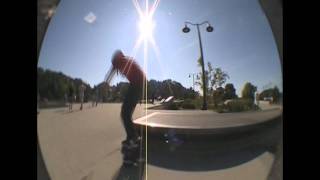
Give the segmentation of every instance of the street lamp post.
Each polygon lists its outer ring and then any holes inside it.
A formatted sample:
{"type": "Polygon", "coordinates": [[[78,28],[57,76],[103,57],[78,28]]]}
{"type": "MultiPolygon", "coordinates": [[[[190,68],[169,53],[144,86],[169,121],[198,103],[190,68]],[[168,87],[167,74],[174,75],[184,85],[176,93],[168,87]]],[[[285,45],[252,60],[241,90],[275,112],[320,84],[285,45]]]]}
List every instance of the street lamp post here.
{"type": "Polygon", "coordinates": [[[185,22],[185,27],[181,30],[185,33],[186,33],[190,32],[190,28],[187,25],[187,24],[192,25],[197,27],[198,36],[199,40],[201,60],[202,74],[203,92],[203,103],[202,110],[207,110],[206,92],[206,85],[204,61],[203,55],[203,51],[201,37],[199,26],[206,24],[207,26],[206,30],[209,32],[211,32],[213,31],[213,27],[210,25],[208,21],[204,21],[204,22],[198,24],[198,23],[185,22]]]}

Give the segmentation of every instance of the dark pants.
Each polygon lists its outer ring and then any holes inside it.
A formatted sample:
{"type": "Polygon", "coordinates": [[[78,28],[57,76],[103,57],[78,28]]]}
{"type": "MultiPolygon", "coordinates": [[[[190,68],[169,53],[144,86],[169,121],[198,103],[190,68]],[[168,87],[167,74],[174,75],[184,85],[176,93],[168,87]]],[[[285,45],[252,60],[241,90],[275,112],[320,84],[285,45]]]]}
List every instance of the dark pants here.
{"type": "Polygon", "coordinates": [[[134,127],[132,116],[137,103],[138,103],[141,97],[142,93],[142,86],[138,86],[130,84],[126,95],[125,96],[122,106],[121,112],[121,116],[124,127],[127,135],[126,140],[129,140],[134,138],[137,137],[137,133],[135,132],[134,127]]]}

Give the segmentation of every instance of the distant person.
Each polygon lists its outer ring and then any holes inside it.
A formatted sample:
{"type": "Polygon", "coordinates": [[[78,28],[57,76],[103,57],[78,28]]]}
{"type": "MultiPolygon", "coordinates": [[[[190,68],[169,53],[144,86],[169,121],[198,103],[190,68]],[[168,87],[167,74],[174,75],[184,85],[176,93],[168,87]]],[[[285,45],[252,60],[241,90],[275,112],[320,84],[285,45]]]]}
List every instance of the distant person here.
{"type": "Polygon", "coordinates": [[[98,104],[99,98],[99,92],[98,87],[95,91],[96,94],[95,95],[96,100],[95,98],[96,101],[95,104],[96,102],[95,106],[99,105],[98,104]]]}
{"type": "Polygon", "coordinates": [[[69,86],[68,92],[69,102],[69,111],[72,111],[73,102],[75,102],[75,98],[73,86],[69,86]]]}
{"type": "MultiPolygon", "coordinates": [[[[112,58],[112,66],[106,76],[105,80],[108,85],[114,76],[115,72],[119,72],[128,79],[129,83],[129,87],[124,99],[121,110],[121,116],[126,134],[126,139],[122,143],[124,149],[131,149],[138,148],[139,141],[139,137],[137,133],[134,129],[134,126],[132,117],[134,110],[142,95],[143,89],[143,85],[146,79],[145,74],[134,60],[129,57],[125,56],[119,49],[114,54],[112,58]]],[[[134,163],[135,159],[130,158],[125,156],[124,159],[124,163],[130,164],[134,163]]]]}
{"type": "Polygon", "coordinates": [[[96,88],[98,87],[94,86],[93,90],[94,88],[94,90],[91,95],[92,107],[95,107],[96,105],[96,98],[97,100],[96,92],[96,88]]]}
{"type": "Polygon", "coordinates": [[[66,105],[68,105],[68,96],[66,92],[64,95],[65,106],[66,105]]]}
{"type": "Polygon", "coordinates": [[[152,97],[150,98],[152,98],[151,103],[154,104],[155,97],[155,93],[152,93],[152,97]]]}
{"type": "Polygon", "coordinates": [[[84,92],[86,88],[82,83],[79,88],[79,94],[81,106],[80,104],[80,110],[84,109],[83,108],[84,96],[84,92]]]}
{"type": "Polygon", "coordinates": [[[73,98],[73,102],[76,103],[77,101],[77,97],[74,93],[73,98]]]}
{"type": "Polygon", "coordinates": [[[92,106],[93,108],[95,106],[96,100],[95,94],[94,92],[91,96],[92,106]]]}

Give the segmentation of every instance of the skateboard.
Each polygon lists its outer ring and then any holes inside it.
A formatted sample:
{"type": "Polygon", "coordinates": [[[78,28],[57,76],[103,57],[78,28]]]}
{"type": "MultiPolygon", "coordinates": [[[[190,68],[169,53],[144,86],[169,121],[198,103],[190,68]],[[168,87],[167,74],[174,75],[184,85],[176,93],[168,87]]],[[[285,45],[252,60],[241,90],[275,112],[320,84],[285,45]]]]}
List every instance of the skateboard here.
{"type": "Polygon", "coordinates": [[[112,179],[115,180],[144,180],[145,178],[144,171],[145,167],[145,163],[138,163],[138,165],[136,166],[127,166],[123,164],[112,179]]]}
{"type": "Polygon", "coordinates": [[[142,138],[141,138],[137,141],[137,145],[138,146],[129,148],[130,147],[126,146],[125,142],[122,142],[122,145],[121,152],[123,156],[123,164],[126,166],[138,166],[139,164],[144,162],[144,147],[142,138]]]}
{"type": "Polygon", "coordinates": [[[145,174],[144,176],[145,170],[145,161],[143,157],[145,156],[144,150],[144,143],[142,139],[141,139],[138,144],[137,148],[132,148],[130,149],[125,146],[122,145],[121,150],[121,152],[123,156],[123,162],[120,168],[113,178],[113,180],[144,180],[145,178],[145,174]]]}

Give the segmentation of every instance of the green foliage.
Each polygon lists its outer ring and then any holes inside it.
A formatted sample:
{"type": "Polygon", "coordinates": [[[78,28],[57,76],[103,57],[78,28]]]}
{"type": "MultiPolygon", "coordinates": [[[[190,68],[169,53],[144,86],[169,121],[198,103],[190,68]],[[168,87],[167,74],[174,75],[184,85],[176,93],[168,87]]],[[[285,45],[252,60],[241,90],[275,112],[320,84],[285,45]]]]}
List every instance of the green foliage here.
{"type": "MultiPolygon", "coordinates": [[[[203,81],[203,78],[206,84],[207,89],[205,90],[207,91],[209,90],[208,83],[209,85],[210,76],[209,78],[210,72],[207,70],[205,70],[205,74],[204,77],[202,71],[200,71],[199,76],[197,74],[197,78],[195,84],[199,85],[201,90],[203,90],[204,86],[203,81]]],[[[200,57],[197,61],[198,63],[198,65],[201,69],[202,65],[202,57],[200,57]]]]}
{"type": "MultiPolygon", "coordinates": [[[[213,95],[215,89],[222,87],[226,82],[229,77],[228,73],[224,71],[220,68],[213,68],[210,62],[208,62],[207,66],[208,66],[207,70],[205,72],[205,81],[207,89],[206,90],[208,93],[208,95],[212,94],[213,95]]],[[[200,76],[201,77],[197,78],[196,84],[199,85],[202,90],[203,90],[203,79],[202,72],[199,72],[200,76]]],[[[200,61],[201,59],[198,60],[198,65],[201,67],[200,61]]]]}
{"type": "Polygon", "coordinates": [[[273,103],[278,103],[280,101],[281,95],[281,94],[277,86],[276,86],[273,88],[267,89],[263,91],[259,94],[259,100],[263,100],[266,97],[272,97],[273,99],[273,103]]]}
{"type": "Polygon", "coordinates": [[[248,99],[252,101],[253,102],[255,98],[255,92],[257,91],[257,87],[253,85],[249,82],[246,82],[242,90],[242,98],[244,99],[248,99]]]}
{"type": "Polygon", "coordinates": [[[238,98],[236,94],[236,89],[235,89],[233,84],[229,83],[225,85],[224,92],[224,100],[229,99],[233,99],[238,98]]]}
{"type": "Polygon", "coordinates": [[[196,109],[196,106],[194,102],[190,99],[187,99],[183,101],[182,106],[183,109],[196,109]]]}
{"type": "Polygon", "coordinates": [[[160,96],[165,98],[170,96],[174,96],[177,99],[181,99],[190,98],[192,99],[198,96],[198,93],[191,88],[188,89],[182,86],[181,83],[174,81],[170,79],[162,81],[158,81],[151,79],[153,80],[148,81],[148,95],[147,93],[148,99],[151,99],[153,95],[156,97],[160,96]]]}
{"type": "MultiPolygon", "coordinates": [[[[76,101],[80,102],[79,95],[79,88],[81,84],[84,84],[86,88],[84,94],[84,101],[86,102],[97,98],[99,102],[120,102],[123,100],[126,93],[128,89],[129,83],[125,82],[121,82],[114,86],[109,86],[103,82],[97,85],[92,88],[86,83],[82,80],[77,78],[72,78],[59,72],[55,72],[50,70],[45,70],[40,67],[38,69],[38,88],[39,94],[41,99],[48,99],[48,101],[64,101],[66,94],[69,98],[70,93],[77,96],[76,101]]],[[[160,81],[152,80],[148,81],[148,98],[150,99],[153,95],[156,97],[161,96],[165,98],[173,95],[176,99],[183,99],[188,98],[193,99],[199,96],[197,92],[190,88],[188,89],[184,87],[178,82],[168,79],[169,80],[160,81]]]]}
{"type": "Polygon", "coordinates": [[[215,107],[215,111],[219,113],[224,113],[225,111],[224,105],[217,105],[219,106],[215,107]]]}
{"type": "Polygon", "coordinates": [[[203,97],[198,97],[196,98],[192,101],[196,108],[197,109],[201,109],[203,102],[203,97]]]}
{"type": "Polygon", "coordinates": [[[224,108],[229,112],[239,112],[253,110],[257,110],[258,108],[253,102],[251,99],[235,99],[228,102],[228,103],[224,105],[224,108]]]}
{"type": "Polygon", "coordinates": [[[216,108],[219,104],[223,103],[224,97],[224,88],[220,87],[218,88],[215,90],[214,89],[212,94],[213,102],[213,103],[216,108]]]}
{"type": "Polygon", "coordinates": [[[210,79],[211,85],[211,87],[216,87],[214,88],[222,87],[222,86],[227,80],[228,78],[229,80],[229,74],[228,76],[227,72],[221,70],[223,69],[220,68],[215,68],[214,70],[213,68],[212,74],[212,78],[210,79]]]}
{"type": "Polygon", "coordinates": [[[167,105],[167,109],[170,110],[178,110],[179,109],[179,105],[176,103],[171,103],[167,105]]]}
{"type": "Polygon", "coordinates": [[[129,87],[129,83],[125,82],[121,82],[117,84],[116,88],[116,92],[119,92],[119,97],[121,101],[123,101],[127,92],[129,87]]]}
{"type": "Polygon", "coordinates": [[[202,67],[202,57],[199,57],[199,59],[197,61],[199,67],[202,67]]]}
{"type": "Polygon", "coordinates": [[[226,104],[226,108],[230,111],[233,112],[237,112],[249,110],[252,105],[253,105],[252,101],[251,101],[247,99],[246,100],[242,99],[240,99],[231,101],[230,102],[226,104]]]}
{"type": "Polygon", "coordinates": [[[217,108],[218,107],[211,103],[209,104],[207,104],[207,108],[211,110],[216,110],[217,108]]]}
{"type": "MultiPolygon", "coordinates": [[[[78,90],[81,84],[84,84],[86,87],[86,89],[84,97],[84,102],[88,101],[90,93],[91,93],[91,89],[89,85],[81,80],[82,79],[74,79],[65,75],[64,74],[60,72],[56,72],[49,70],[45,70],[40,67],[38,69],[38,80],[37,84],[38,86],[38,90],[41,99],[47,99],[50,101],[64,101],[65,99],[65,95],[69,93],[69,88],[72,87],[74,94],[78,96],[79,93],[78,90]]],[[[79,101],[79,99],[76,100],[79,101]]]]}

